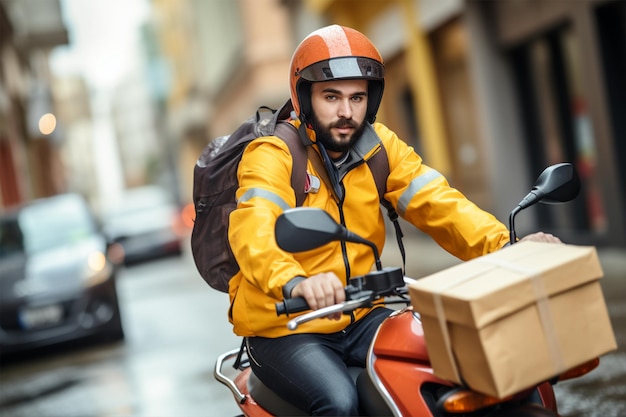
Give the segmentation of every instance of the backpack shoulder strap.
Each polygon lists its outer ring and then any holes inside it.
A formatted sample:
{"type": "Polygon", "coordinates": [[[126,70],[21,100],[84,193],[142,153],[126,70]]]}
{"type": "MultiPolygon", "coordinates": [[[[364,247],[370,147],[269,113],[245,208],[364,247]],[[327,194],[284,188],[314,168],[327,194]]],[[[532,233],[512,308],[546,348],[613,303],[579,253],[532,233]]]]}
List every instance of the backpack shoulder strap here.
{"type": "Polygon", "coordinates": [[[274,134],[279,137],[287,144],[293,159],[293,163],[291,180],[291,184],[296,196],[296,206],[301,207],[306,197],[304,187],[306,179],[306,173],[307,153],[296,129],[292,124],[284,121],[279,121],[276,125],[274,134]]]}
{"type": "Polygon", "coordinates": [[[390,172],[390,168],[386,150],[381,142],[381,149],[372,156],[367,162],[375,181],[381,205],[387,209],[387,215],[394,225],[397,242],[403,261],[403,271],[406,272],[406,258],[405,251],[402,239],[403,235],[398,219],[398,214],[389,201],[384,198],[384,194],[386,190],[386,182],[390,172]]]}
{"type": "Polygon", "coordinates": [[[384,199],[384,194],[386,190],[386,181],[390,173],[390,169],[386,151],[383,145],[381,143],[381,149],[372,156],[367,162],[367,163],[374,178],[381,203],[384,199]]]}

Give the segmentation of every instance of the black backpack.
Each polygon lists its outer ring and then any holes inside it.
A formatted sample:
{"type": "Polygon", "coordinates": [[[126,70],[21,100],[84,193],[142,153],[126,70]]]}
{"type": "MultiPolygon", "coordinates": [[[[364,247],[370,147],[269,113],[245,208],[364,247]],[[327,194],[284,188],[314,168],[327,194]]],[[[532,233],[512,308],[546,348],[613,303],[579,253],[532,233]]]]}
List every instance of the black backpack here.
{"type": "MultiPolygon", "coordinates": [[[[193,199],[196,215],[191,237],[191,245],[194,262],[202,278],[213,288],[227,293],[229,281],[240,269],[231,250],[228,238],[229,215],[237,206],[235,194],[238,187],[237,168],[246,147],[251,141],[259,137],[275,135],[283,140],[288,146],[293,159],[293,166],[302,168],[292,170],[291,182],[296,198],[296,205],[301,206],[305,198],[306,166],[307,157],[311,159],[324,180],[326,176],[322,161],[316,151],[302,142],[295,127],[286,121],[293,109],[290,99],[280,109],[276,110],[263,106],[258,109],[255,115],[246,120],[232,134],[216,138],[206,146],[195,164],[193,178],[193,199]]],[[[404,260],[404,249],[401,241],[402,237],[395,210],[382,197],[385,190],[386,179],[389,174],[389,167],[386,153],[384,148],[367,162],[375,179],[381,202],[387,209],[390,218],[394,223],[398,241],[404,260]]]]}

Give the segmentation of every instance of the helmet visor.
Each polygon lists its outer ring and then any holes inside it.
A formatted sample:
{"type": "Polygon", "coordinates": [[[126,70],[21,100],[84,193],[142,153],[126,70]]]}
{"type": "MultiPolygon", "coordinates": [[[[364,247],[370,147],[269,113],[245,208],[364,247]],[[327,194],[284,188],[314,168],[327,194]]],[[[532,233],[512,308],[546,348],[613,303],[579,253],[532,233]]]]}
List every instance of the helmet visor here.
{"type": "Polygon", "coordinates": [[[342,79],[359,78],[376,80],[384,78],[384,65],[377,61],[369,58],[361,57],[340,57],[322,61],[312,64],[300,71],[300,75],[302,79],[312,82],[327,81],[338,79],[342,79]]]}

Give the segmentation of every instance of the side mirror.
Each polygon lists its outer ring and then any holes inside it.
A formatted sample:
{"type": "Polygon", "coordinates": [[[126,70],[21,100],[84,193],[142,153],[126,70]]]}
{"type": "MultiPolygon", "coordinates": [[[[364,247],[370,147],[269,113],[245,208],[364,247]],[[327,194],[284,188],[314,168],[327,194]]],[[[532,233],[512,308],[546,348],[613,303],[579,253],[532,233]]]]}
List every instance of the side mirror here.
{"type": "Polygon", "coordinates": [[[342,237],[346,235],[347,230],[337,223],[334,220],[328,213],[323,210],[305,207],[300,207],[287,210],[277,218],[275,229],[275,236],[278,246],[285,251],[293,253],[314,249],[332,241],[341,240],[342,237]]]}
{"type": "Polygon", "coordinates": [[[293,253],[310,250],[324,245],[333,241],[342,241],[366,244],[373,250],[377,269],[382,271],[382,266],[378,250],[374,243],[351,232],[337,222],[326,212],[318,208],[306,207],[296,207],[285,211],[277,218],[275,226],[275,238],[278,245],[282,250],[293,253]]]}
{"type": "Polygon", "coordinates": [[[576,171],[571,163],[560,163],[548,167],[541,173],[532,189],[510,213],[509,218],[510,244],[514,244],[517,240],[514,222],[515,217],[517,213],[539,202],[549,204],[556,204],[566,202],[572,200],[578,195],[580,188],[580,181],[576,171]]]}
{"type": "Polygon", "coordinates": [[[538,202],[550,204],[556,204],[572,200],[578,195],[580,188],[580,180],[572,164],[570,163],[563,163],[550,166],[543,171],[538,178],[532,190],[518,205],[520,209],[524,209],[538,202]]]}

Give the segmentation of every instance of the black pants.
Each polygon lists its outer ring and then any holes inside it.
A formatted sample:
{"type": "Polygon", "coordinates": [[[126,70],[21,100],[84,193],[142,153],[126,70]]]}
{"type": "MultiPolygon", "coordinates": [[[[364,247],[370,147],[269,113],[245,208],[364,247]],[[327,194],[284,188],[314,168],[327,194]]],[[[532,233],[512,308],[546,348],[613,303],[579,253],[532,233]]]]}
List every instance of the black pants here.
{"type": "Polygon", "coordinates": [[[346,368],[350,366],[359,366],[364,367],[369,347],[378,328],[382,322],[393,311],[386,308],[376,308],[359,321],[350,325],[343,331],[331,334],[297,334],[276,338],[251,337],[247,339],[248,351],[253,372],[267,387],[292,404],[313,416],[358,416],[358,396],[355,385],[346,368]]]}

